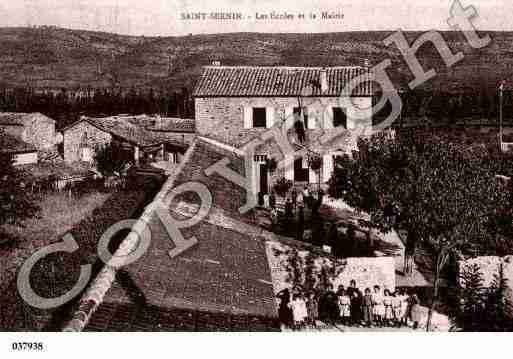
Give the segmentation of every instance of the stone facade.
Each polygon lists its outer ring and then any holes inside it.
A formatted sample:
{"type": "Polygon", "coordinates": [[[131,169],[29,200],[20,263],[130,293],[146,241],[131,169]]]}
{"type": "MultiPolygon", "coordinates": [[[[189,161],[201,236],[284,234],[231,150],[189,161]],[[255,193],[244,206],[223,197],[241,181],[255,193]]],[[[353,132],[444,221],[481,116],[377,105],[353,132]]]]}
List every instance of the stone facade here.
{"type": "MultiPolygon", "coordinates": [[[[287,136],[291,145],[298,142],[297,136],[294,129],[294,108],[299,108],[298,97],[199,97],[195,99],[196,123],[196,130],[198,135],[211,138],[224,143],[240,148],[254,139],[259,137],[277,123],[286,125],[287,130],[287,136]],[[252,115],[253,108],[265,108],[266,116],[266,127],[253,128],[252,115]]],[[[306,131],[306,146],[311,150],[323,156],[323,164],[320,175],[320,180],[323,184],[328,181],[333,170],[333,156],[345,153],[349,153],[356,148],[356,136],[352,130],[361,125],[370,126],[372,119],[372,97],[352,97],[353,109],[345,110],[347,118],[346,131],[340,127],[335,128],[333,122],[333,114],[334,108],[342,108],[341,99],[337,97],[306,97],[301,99],[301,107],[306,108],[305,112],[308,116],[308,127],[306,131]],[[339,134],[335,140],[324,143],[320,142],[321,135],[339,134]],[[356,108],[359,113],[352,112],[356,108]]],[[[279,161],[284,159],[282,151],[273,140],[268,140],[262,145],[256,147],[253,168],[253,190],[256,194],[262,190],[261,173],[260,166],[265,163],[265,158],[273,158],[279,161]]],[[[267,183],[274,183],[276,179],[284,177],[293,181],[297,182],[294,173],[294,155],[289,155],[288,166],[268,175],[267,183]]],[[[319,183],[319,173],[308,169],[308,165],[304,159],[303,168],[308,171],[308,183],[319,183]]]]}
{"type": "Polygon", "coordinates": [[[112,138],[110,134],[99,129],[85,121],[82,121],[64,130],[64,158],[67,163],[79,162],[85,159],[84,157],[89,157],[97,147],[111,142],[112,138]]]}

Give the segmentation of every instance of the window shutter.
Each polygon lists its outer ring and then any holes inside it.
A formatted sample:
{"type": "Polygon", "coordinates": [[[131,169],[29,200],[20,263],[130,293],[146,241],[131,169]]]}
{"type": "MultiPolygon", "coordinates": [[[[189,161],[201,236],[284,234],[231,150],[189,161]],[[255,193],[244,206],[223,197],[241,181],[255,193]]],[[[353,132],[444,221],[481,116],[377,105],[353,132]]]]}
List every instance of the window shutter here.
{"type": "Polygon", "coordinates": [[[285,109],[286,127],[288,128],[292,128],[294,124],[293,107],[286,107],[285,109]]]}
{"type": "Polygon", "coordinates": [[[306,156],[305,155],[302,159],[302,168],[305,169],[309,168],[308,160],[306,156]]]}
{"type": "Polygon", "coordinates": [[[322,173],[323,178],[323,182],[328,182],[332,175],[333,169],[334,171],[333,160],[333,156],[330,154],[323,156],[323,170],[322,168],[323,174],[322,173]]]}
{"type": "Polygon", "coordinates": [[[334,114],[333,107],[327,107],[324,111],[325,115],[324,126],[325,129],[333,129],[334,127],[333,122],[334,118],[334,114]]]}
{"type": "Polygon", "coordinates": [[[289,180],[294,181],[294,157],[291,155],[285,155],[285,178],[289,180]]]}
{"type": "Polygon", "coordinates": [[[307,117],[308,130],[309,129],[315,129],[319,126],[317,126],[316,114],[313,110],[313,109],[305,106],[303,110],[307,117]]]}
{"type": "Polygon", "coordinates": [[[252,108],[250,107],[244,107],[243,112],[244,129],[249,129],[253,127],[252,118],[252,108]]]}
{"type": "Polygon", "coordinates": [[[309,169],[309,183],[318,183],[318,172],[315,171],[310,168],[309,169]]]}
{"type": "Polygon", "coordinates": [[[275,120],[274,115],[275,117],[275,112],[273,107],[266,107],[266,128],[270,128],[274,126],[275,120]]]}

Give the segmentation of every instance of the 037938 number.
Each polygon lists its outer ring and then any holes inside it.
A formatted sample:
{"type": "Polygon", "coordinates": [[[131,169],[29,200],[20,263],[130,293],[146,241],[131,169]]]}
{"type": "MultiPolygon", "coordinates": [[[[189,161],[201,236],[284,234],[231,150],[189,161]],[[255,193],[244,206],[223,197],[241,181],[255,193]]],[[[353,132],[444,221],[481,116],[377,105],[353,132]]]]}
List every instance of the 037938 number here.
{"type": "Polygon", "coordinates": [[[12,345],[12,350],[17,351],[43,351],[44,349],[44,344],[41,342],[13,342],[12,345]]]}

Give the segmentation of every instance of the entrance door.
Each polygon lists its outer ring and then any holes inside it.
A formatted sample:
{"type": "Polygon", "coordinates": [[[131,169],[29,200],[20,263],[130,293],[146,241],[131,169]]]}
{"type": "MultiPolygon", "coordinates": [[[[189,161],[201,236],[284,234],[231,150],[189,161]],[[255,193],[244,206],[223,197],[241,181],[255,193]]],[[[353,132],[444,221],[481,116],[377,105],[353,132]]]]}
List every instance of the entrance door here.
{"type": "Polygon", "coordinates": [[[266,165],[265,164],[261,164],[259,165],[260,175],[260,187],[259,191],[263,193],[263,194],[267,194],[268,192],[268,170],[266,165]]]}
{"type": "Polygon", "coordinates": [[[309,169],[307,168],[303,168],[303,158],[299,157],[301,158],[297,158],[294,162],[294,181],[297,182],[309,182],[309,169]]]}

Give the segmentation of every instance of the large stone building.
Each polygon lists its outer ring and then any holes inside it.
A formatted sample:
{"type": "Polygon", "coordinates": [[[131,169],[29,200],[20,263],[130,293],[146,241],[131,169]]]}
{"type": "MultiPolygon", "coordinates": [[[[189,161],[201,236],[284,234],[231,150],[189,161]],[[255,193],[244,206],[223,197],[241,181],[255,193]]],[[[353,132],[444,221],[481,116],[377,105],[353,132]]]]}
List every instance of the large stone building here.
{"type": "Polygon", "coordinates": [[[35,147],[38,151],[49,151],[54,149],[56,144],[60,142],[60,136],[56,134],[55,127],[55,120],[52,119],[40,113],[0,113],[0,129],[12,136],[35,147]]]}
{"type": "Polygon", "coordinates": [[[140,160],[144,158],[178,163],[186,149],[194,138],[194,120],[187,120],[144,116],[135,116],[121,115],[104,118],[83,117],[73,124],[63,129],[64,145],[64,158],[67,163],[84,162],[93,163],[95,151],[98,147],[115,141],[132,154],[135,163],[139,164],[140,160]]]}
{"type": "Polygon", "coordinates": [[[256,147],[251,165],[253,193],[267,192],[271,183],[281,176],[298,183],[324,183],[328,181],[333,171],[333,162],[334,156],[349,152],[356,147],[356,137],[352,131],[357,125],[368,128],[372,125],[372,89],[369,70],[365,67],[254,67],[206,66],[194,92],[196,119],[196,128],[198,135],[211,138],[238,148],[241,148],[273,127],[278,126],[285,131],[294,150],[303,150],[303,155],[286,153],[288,166],[270,173],[266,164],[269,159],[282,160],[284,155],[274,141],[267,141],[262,145],[256,147]],[[345,93],[346,86],[353,79],[362,75],[365,81],[351,93],[345,93]],[[312,170],[308,157],[322,157],[322,168],[318,171],[312,170]],[[329,141],[320,140],[331,134],[336,135],[329,141]],[[305,148],[313,156],[304,155],[305,148]],[[304,136],[300,136],[301,128],[305,130],[304,136]],[[352,106],[347,106],[347,100],[351,100],[352,106]]]}

